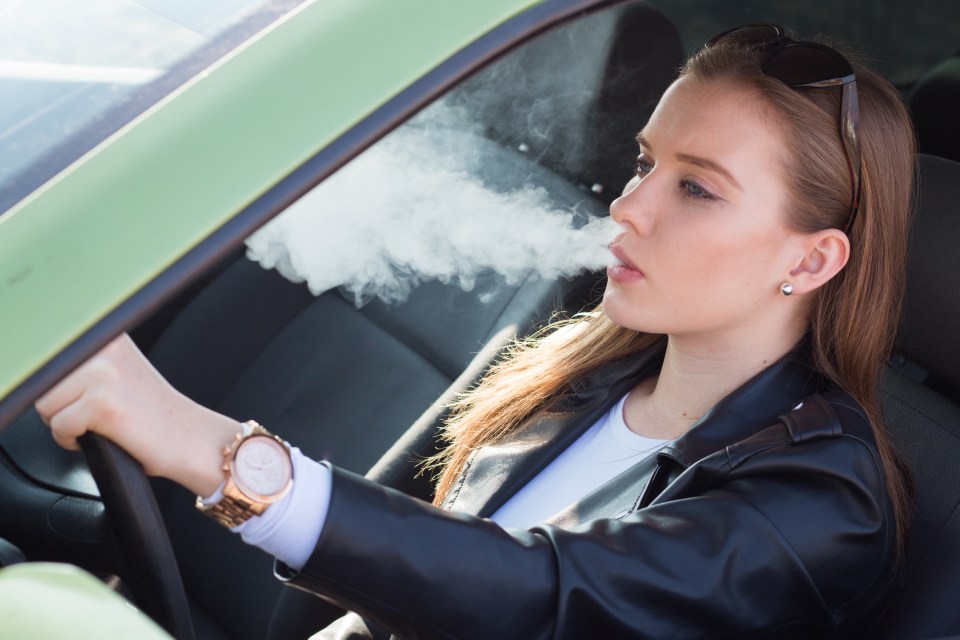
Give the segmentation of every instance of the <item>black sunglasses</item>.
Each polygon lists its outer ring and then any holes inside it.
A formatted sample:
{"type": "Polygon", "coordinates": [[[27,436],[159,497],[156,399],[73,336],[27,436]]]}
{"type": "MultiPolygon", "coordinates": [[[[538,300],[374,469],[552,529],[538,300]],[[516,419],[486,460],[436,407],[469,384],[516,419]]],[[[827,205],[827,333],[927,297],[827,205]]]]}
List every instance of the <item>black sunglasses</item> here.
{"type": "Polygon", "coordinates": [[[720,33],[709,40],[705,46],[711,46],[722,40],[735,42],[743,46],[770,52],[761,64],[761,69],[765,75],[772,77],[793,88],[842,86],[842,99],[840,121],[840,130],[851,178],[853,193],[850,215],[844,233],[849,232],[860,204],[861,160],[859,137],[859,113],[855,74],[851,65],[843,56],[831,48],[817,43],[792,40],[780,25],[770,23],[741,25],[720,33]]]}

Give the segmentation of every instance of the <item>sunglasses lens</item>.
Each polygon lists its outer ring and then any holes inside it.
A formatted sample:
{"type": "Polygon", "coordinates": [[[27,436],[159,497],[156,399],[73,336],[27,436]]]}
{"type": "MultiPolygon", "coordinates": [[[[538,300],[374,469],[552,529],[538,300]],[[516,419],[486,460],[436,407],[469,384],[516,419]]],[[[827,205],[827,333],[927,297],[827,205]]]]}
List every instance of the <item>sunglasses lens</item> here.
{"type": "Polygon", "coordinates": [[[852,75],[853,71],[849,63],[833,50],[813,43],[791,43],[774,52],[762,65],[764,73],[794,87],[852,75]]]}
{"type": "Polygon", "coordinates": [[[721,40],[733,42],[739,45],[748,47],[759,46],[778,41],[783,38],[784,32],[779,26],[772,24],[755,24],[740,26],[712,37],[707,43],[708,47],[721,40]]]}

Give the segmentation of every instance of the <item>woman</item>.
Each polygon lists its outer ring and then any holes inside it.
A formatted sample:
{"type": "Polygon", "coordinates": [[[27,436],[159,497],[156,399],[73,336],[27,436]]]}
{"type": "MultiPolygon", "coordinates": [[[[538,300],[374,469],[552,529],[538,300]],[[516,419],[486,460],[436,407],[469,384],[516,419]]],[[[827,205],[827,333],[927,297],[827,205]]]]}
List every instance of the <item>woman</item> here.
{"type": "Polygon", "coordinates": [[[323,637],[401,636],[406,637],[721,637],[849,634],[866,624],[884,604],[894,580],[907,517],[907,484],[881,426],[875,384],[894,332],[901,291],[915,148],[907,112],[891,85],[824,46],[791,41],[777,25],[748,25],[720,35],[690,59],[640,134],[637,173],[610,211],[623,230],[616,240],[602,310],[518,348],[458,405],[447,434],[449,446],[439,460],[438,509],[286,450],[251,426],[223,452],[240,428],[236,422],[198,406],[169,387],[124,336],[40,399],[36,405],[61,445],[74,449],[78,435],[94,430],[114,440],[140,460],[148,473],[171,478],[204,498],[198,506],[277,557],[281,576],[360,613],[333,624],[323,637]]]}

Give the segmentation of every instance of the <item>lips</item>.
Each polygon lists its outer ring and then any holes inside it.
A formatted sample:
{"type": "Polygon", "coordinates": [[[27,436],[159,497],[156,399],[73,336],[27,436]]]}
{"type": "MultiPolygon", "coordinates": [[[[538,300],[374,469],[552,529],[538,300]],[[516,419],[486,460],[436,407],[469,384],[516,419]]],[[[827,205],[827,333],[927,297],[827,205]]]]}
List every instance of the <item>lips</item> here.
{"type": "Polygon", "coordinates": [[[626,254],[620,245],[615,244],[610,246],[610,250],[612,254],[620,264],[610,266],[622,266],[632,271],[638,272],[642,277],[643,273],[626,255],[626,254]]]}

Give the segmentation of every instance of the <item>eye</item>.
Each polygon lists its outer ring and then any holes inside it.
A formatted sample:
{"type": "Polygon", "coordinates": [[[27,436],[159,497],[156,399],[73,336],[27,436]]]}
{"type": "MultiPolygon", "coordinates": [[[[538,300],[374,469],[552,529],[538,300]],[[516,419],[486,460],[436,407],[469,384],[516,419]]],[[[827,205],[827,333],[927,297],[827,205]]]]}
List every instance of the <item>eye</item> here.
{"type": "Polygon", "coordinates": [[[639,154],[635,162],[635,171],[638,176],[643,176],[650,173],[653,170],[654,166],[647,158],[644,154],[639,154]]]}
{"type": "Polygon", "coordinates": [[[695,182],[689,179],[684,179],[680,181],[679,185],[683,195],[689,198],[699,200],[715,200],[717,196],[715,196],[695,182]]]}

